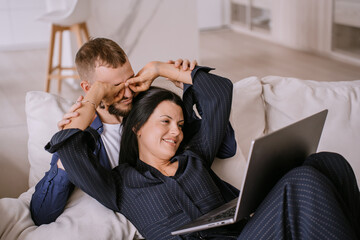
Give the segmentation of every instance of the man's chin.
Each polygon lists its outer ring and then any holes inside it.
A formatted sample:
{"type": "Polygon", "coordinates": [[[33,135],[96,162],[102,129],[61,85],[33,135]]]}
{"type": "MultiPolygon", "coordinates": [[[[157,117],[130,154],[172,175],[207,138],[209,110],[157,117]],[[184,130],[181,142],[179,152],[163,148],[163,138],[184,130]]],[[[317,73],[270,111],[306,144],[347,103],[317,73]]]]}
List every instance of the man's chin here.
{"type": "Polygon", "coordinates": [[[110,105],[108,109],[109,113],[116,116],[125,117],[129,114],[132,107],[132,104],[130,104],[126,107],[120,108],[113,105],[110,105]]]}

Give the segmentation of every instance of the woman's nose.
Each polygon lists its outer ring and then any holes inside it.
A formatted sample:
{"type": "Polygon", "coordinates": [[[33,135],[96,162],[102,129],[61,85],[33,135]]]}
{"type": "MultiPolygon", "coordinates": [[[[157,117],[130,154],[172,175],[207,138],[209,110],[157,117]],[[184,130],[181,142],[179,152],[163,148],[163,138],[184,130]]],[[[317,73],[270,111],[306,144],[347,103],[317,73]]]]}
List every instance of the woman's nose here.
{"type": "Polygon", "coordinates": [[[178,136],[179,135],[181,131],[178,125],[176,124],[174,124],[171,128],[170,132],[175,136],[178,136]]]}

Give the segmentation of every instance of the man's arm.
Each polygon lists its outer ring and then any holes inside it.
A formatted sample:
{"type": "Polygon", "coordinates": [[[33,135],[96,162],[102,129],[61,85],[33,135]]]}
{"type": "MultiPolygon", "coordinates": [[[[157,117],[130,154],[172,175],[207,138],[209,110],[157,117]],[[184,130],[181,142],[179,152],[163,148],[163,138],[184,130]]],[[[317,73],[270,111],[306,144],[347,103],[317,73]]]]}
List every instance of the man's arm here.
{"type": "Polygon", "coordinates": [[[55,221],[59,215],[63,212],[68,199],[70,195],[74,188],[74,186],[69,180],[66,172],[61,169],[57,168],[58,156],[55,152],[52,157],[51,166],[50,170],[46,172],[44,176],[35,187],[35,191],[33,195],[30,203],[30,207],[31,215],[33,220],[36,225],[47,224],[55,221]]]}

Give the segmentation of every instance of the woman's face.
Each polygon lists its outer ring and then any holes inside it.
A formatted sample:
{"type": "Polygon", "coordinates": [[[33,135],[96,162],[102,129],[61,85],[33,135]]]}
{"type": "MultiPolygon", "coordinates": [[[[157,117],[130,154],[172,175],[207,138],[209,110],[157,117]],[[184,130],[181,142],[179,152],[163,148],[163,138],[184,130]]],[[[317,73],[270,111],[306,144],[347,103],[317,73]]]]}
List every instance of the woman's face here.
{"type": "Polygon", "coordinates": [[[138,130],[137,135],[139,150],[139,158],[146,162],[156,160],[170,160],[175,154],[183,138],[183,133],[182,129],[184,122],[182,108],[173,102],[167,100],[160,103],[154,110],[145,124],[138,130]]]}

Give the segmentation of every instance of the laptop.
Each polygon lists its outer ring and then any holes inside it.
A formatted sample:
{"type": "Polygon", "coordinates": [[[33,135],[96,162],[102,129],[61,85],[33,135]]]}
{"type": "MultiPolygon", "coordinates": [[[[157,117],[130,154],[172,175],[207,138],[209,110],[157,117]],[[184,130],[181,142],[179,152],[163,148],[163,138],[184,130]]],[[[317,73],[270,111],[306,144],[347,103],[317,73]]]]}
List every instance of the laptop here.
{"type": "Polygon", "coordinates": [[[326,109],[267,135],[252,141],[246,168],[240,192],[239,197],[215,209],[195,220],[172,231],[171,235],[178,235],[234,223],[253,214],[262,201],[279,180],[283,176],[290,170],[301,165],[308,155],[316,152],[328,111],[326,109]]]}

